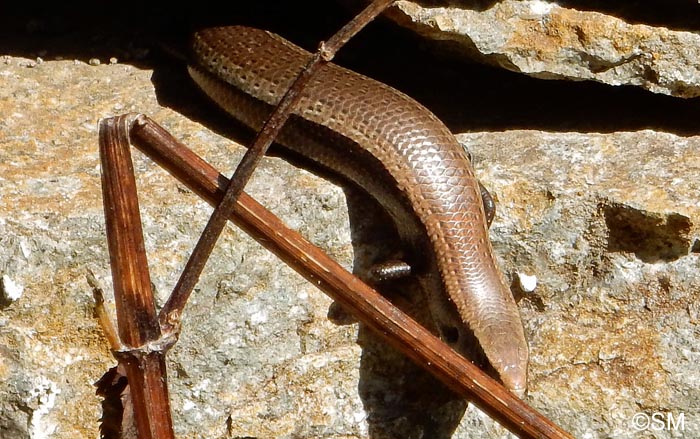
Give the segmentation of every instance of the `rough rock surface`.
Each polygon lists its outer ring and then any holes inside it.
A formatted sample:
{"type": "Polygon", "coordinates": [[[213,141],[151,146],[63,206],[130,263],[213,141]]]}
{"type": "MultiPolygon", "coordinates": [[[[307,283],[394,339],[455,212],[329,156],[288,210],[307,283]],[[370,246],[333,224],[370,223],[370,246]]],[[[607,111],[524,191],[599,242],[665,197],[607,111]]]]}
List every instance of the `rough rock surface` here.
{"type": "MultiPolygon", "coordinates": [[[[101,197],[96,126],[97,118],[137,110],[148,113],[228,174],[239,159],[243,148],[157,105],[149,72],[120,64],[92,66],[82,62],[58,61],[35,65],[34,61],[7,57],[1,67],[0,107],[5,117],[1,123],[0,220],[2,248],[0,259],[4,293],[0,315],[0,437],[96,437],[100,407],[92,385],[113,361],[93,316],[91,290],[84,277],[91,270],[109,292],[110,280],[101,197]]],[[[358,350],[354,328],[332,325],[325,316],[330,301],[241,232],[231,228],[221,241],[189,306],[185,334],[170,358],[169,372],[179,437],[208,438],[238,436],[279,437],[290,435],[315,436],[347,419],[348,434],[361,432],[362,407],[356,393],[358,350]]],[[[170,290],[211,209],[153,164],[137,154],[135,159],[151,275],[162,300],[170,290]]],[[[349,262],[351,254],[347,227],[328,225],[348,223],[341,190],[278,160],[268,161],[259,169],[248,191],[340,260],[349,262]]]]}
{"type": "MultiPolygon", "coordinates": [[[[697,408],[700,375],[696,363],[700,359],[698,321],[700,242],[700,185],[694,176],[700,169],[700,137],[685,138],[649,131],[597,134],[516,131],[500,133],[461,134],[460,139],[475,154],[482,181],[496,193],[500,210],[492,230],[495,247],[516,284],[520,275],[536,276],[538,285],[533,293],[522,292],[521,308],[532,351],[530,393],[532,404],[546,406],[549,413],[577,437],[638,437],[633,422],[636,413],[664,413],[664,420],[685,418],[685,438],[699,435],[700,415],[697,408]]],[[[680,432],[670,429],[657,433],[659,437],[673,437],[680,432]]]]}
{"type": "MultiPolygon", "coordinates": [[[[529,403],[580,438],[641,437],[634,424],[657,412],[677,428],[647,430],[656,437],[692,437],[700,435],[699,315],[700,191],[698,184],[700,137],[647,131],[594,134],[510,131],[462,134],[460,138],[472,152],[479,177],[498,199],[498,213],[491,232],[499,258],[518,296],[532,355],[529,403]]],[[[101,409],[92,384],[115,362],[92,315],[92,294],[85,275],[92,271],[109,293],[111,285],[101,200],[96,125],[99,118],[131,111],[145,112],[227,174],[244,150],[214,131],[162,105],[151,71],[116,62],[41,60],[10,56],[0,59],[0,287],[0,438],[95,438],[101,409]]],[[[473,407],[464,405],[357,324],[341,325],[328,317],[331,301],[234,227],[227,228],[186,311],[186,329],[168,358],[169,383],[178,438],[420,438],[508,437],[505,431],[473,407]]],[[[259,200],[346,266],[359,270],[376,256],[391,254],[391,237],[377,219],[378,213],[352,190],[342,189],[276,158],[265,160],[248,189],[259,200]]],[[[170,290],[211,209],[149,161],[136,152],[135,157],[151,275],[161,303],[170,290]]],[[[396,295],[391,299],[416,309],[415,298],[396,295]]],[[[495,7],[516,7],[515,3],[503,2],[495,7]]],[[[180,84],[176,92],[186,94],[187,86],[180,84]]],[[[182,74],[165,70],[160,77],[182,74]]]]}
{"type": "Polygon", "coordinates": [[[546,79],[593,80],[612,85],[634,85],[656,92],[682,97],[700,97],[700,35],[694,32],[640,24],[631,24],[614,16],[593,11],[581,11],[540,0],[508,0],[493,2],[481,10],[461,2],[432,2],[412,2],[398,1],[391,15],[396,21],[433,39],[450,41],[479,60],[511,70],[546,79]]]}

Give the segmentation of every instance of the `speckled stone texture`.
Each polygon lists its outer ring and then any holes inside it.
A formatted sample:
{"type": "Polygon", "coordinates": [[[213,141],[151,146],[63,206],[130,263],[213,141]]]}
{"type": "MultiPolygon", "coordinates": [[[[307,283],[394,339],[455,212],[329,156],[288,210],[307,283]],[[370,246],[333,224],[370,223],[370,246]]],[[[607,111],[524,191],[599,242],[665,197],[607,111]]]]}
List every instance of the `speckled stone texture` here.
{"type": "MultiPolygon", "coordinates": [[[[695,177],[700,169],[700,137],[686,138],[650,131],[597,134],[515,131],[500,133],[464,134],[459,138],[475,154],[483,182],[495,192],[500,210],[492,230],[495,247],[514,280],[518,273],[538,277],[538,287],[531,293],[522,292],[521,308],[532,348],[530,397],[534,405],[542,405],[577,437],[639,437],[631,423],[635,413],[669,413],[677,419],[684,415],[686,437],[698,436],[700,417],[696,403],[700,397],[698,312],[700,285],[697,269],[700,258],[700,185],[695,177]]],[[[657,437],[675,437],[673,429],[661,431],[657,437]]]]}
{"type": "MultiPolygon", "coordinates": [[[[27,60],[7,57],[2,65],[2,120],[0,188],[3,252],[0,256],[5,296],[10,281],[24,292],[3,300],[0,317],[2,433],[17,430],[17,437],[95,437],[100,406],[91,385],[113,361],[92,316],[92,297],[84,276],[91,270],[109,291],[110,281],[101,200],[96,126],[97,118],[139,109],[156,119],[229,174],[243,149],[156,105],[149,73],[124,64],[91,66],[81,62],[59,61],[35,65],[27,60]]],[[[185,334],[169,359],[173,399],[180,437],[225,437],[227,431],[270,437],[337,423],[339,419],[362,419],[356,388],[358,351],[353,328],[333,325],[324,317],[330,301],[238,230],[230,229],[223,237],[188,308],[185,334]],[[278,420],[259,421],[273,412],[278,420]]],[[[168,293],[211,209],[153,164],[136,153],[135,158],[151,274],[161,300],[168,293]]],[[[341,190],[275,159],[262,165],[248,190],[288,222],[348,265],[351,254],[347,226],[329,227],[329,224],[348,224],[341,190]]],[[[356,421],[350,431],[361,428],[356,421]]]]}
{"type": "MultiPolygon", "coordinates": [[[[531,349],[530,404],[580,438],[700,437],[699,385],[700,247],[699,131],[672,129],[660,122],[654,130],[628,131],[631,112],[589,132],[572,132],[571,127],[589,126],[580,121],[542,131],[511,129],[542,109],[534,99],[523,104],[515,98],[496,102],[511,119],[498,119],[501,128],[458,136],[473,154],[477,175],[496,197],[498,208],[491,234],[498,257],[517,297],[531,349]],[[683,417],[683,431],[662,429],[638,433],[633,422],[636,413],[683,417]]],[[[97,438],[100,404],[92,385],[115,362],[92,314],[93,298],[85,276],[92,271],[109,296],[111,289],[100,184],[96,126],[99,118],[134,111],[146,113],[228,175],[245,150],[222,135],[222,123],[201,124],[203,112],[168,107],[162,78],[186,78],[174,67],[123,61],[124,53],[60,59],[50,50],[42,56],[0,55],[0,438],[97,438]]],[[[341,324],[330,300],[234,227],[227,227],[186,310],[184,333],[168,357],[169,381],[177,438],[436,438],[509,437],[506,432],[478,410],[457,399],[357,324],[341,324]]],[[[274,157],[264,160],[247,191],[351,270],[362,271],[372,261],[394,255],[395,241],[382,216],[356,191],[338,186],[274,157]]],[[[149,264],[159,303],[168,295],[211,209],[141,154],[134,153],[149,264]]],[[[484,123],[480,116],[457,121],[462,109],[487,104],[482,100],[464,102],[455,98],[451,127],[484,123]]],[[[390,298],[422,319],[425,307],[419,296],[395,293],[390,298]]],[[[175,81],[175,92],[189,102],[196,94],[188,83],[175,81]]],[[[677,119],[675,98],[663,96],[668,120],[677,119]]],[[[599,107],[577,101],[562,112],[586,105],[593,120],[599,107]]],[[[492,8],[532,7],[533,2],[505,2],[492,8]]],[[[541,90],[559,81],[519,82],[541,90]]],[[[649,92],[634,102],[661,102],[649,92]]],[[[646,115],[659,116],[652,105],[641,110],[646,115]]],[[[515,92],[504,85],[505,97],[515,92]]]]}
{"type": "Polygon", "coordinates": [[[431,5],[401,0],[390,13],[397,22],[433,39],[451,41],[457,47],[482,61],[539,78],[549,79],[592,80],[612,85],[634,85],[656,92],[687,98],[700,96],[700,35],[694,32],[627,22],[613,15],[559,6],[556,2],[537,0],[509,0],[494,2],[488,7],[478,10],[467,4],[437,2],[431,5]]]}

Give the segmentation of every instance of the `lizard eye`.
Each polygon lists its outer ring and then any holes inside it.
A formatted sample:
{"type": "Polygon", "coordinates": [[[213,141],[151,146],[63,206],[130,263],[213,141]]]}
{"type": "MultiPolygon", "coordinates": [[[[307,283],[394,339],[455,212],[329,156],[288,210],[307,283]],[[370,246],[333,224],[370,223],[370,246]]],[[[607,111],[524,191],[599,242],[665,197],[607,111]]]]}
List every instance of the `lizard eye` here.
{"type": "Polygon", "coordinates": [[[459,332],[458,328],[451,326],[442,326],[440,331],[446,343],[451,345],[456,344],[459,340],[459,332]]]}

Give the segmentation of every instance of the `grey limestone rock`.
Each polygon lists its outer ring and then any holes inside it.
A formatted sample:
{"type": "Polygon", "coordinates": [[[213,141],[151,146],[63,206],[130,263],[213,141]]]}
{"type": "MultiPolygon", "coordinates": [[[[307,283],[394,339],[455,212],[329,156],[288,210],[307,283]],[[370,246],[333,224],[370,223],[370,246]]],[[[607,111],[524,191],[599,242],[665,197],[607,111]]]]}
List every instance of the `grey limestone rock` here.
{"type": "Polygon", "coordinates": [[[469,56],[484,62],[535,77],[547,79],[592,80],[611,85],[627,85],[638,86],[653,92],[688,98],[700,96],[700,67],[699,60],[700,36],[695,32],[641,24],[633,24],[612,15],[593,11],[583,11],[542,0],[509,0],[490,2],[487,8],[475,8],[471,2],[416,2],[400,0],[389,14],[395,21],[432,39],[451,42],[469,56]]]}
{"type": "MultiPolygon", "coordinates": [[[[697,273],[700,244],[699,137],[656,131],[589,133],[507,130],[466,133],[458,136],[473,154],[478,176],[497,198],[498,210],[491,234],[498,256],[517,296],[532,351],[529,403],[580,438],[639,437],[634,422],[636,413],[683,417],[686,438],[700,435],[699,387],[700,283],[697,273]]],[[[93,299],[85,276],[92,271],[108,293],[111,288],[100,185],[96,124],[98,118],[133,111],[146,113],[228,175],[243,153],[241,145],[159,103],[149,70],[122,63],[57,60],[48,55],[42,61],[7,55],[0,60],[0,423],[0,438],[96,438],[101,406],[92,386],[115,362],[92,313],[93,299]]],[[[342,325],[329,317],[330,300],[236,228],[227,227],[186,310],[184,333],[168,357],[169,383],[178,438],[277,437],[281,438],[508,437],[507,433],[477,409],[456,398],[357,324],[342,325]]],[[[685,97],[697,96],[697,34],[623,22],[604,14],[578,11],[543,2],[507,0],[478,11],[460,10],[448,16],[445,10],[398,2],[401,15],[422,18],[421,31],[458,34],[487,62],[540,77],[638,85],[656,92],[685,97]]],[[[392,254],[392,237],[375,208],[351,188],[343,188],[277,158],[265,159],[247,191],[347,267],[360,272],[369,261],[392,254]]],[[[134,153],[151,276],[161,304],[169,293],[211,209],[141,154],[134,153]]],[[[420,297],[394,293],[390,298],[422,318],[420,297]]],[[[681,437],[678,429],[653,431],[654,437],[681,437]]]]}

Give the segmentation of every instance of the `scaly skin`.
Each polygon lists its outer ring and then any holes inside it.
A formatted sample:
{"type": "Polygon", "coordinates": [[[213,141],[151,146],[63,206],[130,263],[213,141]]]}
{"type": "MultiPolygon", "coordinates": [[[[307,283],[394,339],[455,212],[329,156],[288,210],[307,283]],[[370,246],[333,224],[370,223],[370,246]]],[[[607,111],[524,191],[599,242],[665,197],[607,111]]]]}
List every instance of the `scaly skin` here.
{"type": "MultiPolygon", "coordinates": [[[[279,139],[282,144],[356,183],[379,201],[392,216],[403,240],[424,257],[423,268],[417,275],[427,293],[436,325],[457,351],[466,354],[469,339],[474,336],[506,387],[522,397],[527,387],[528,348],[517,307],[496,262],[490,242],[478,183],[466,154],[453,135],[431,112],[409,97],[386,85],[333,64],[326,64],[308,84],[293,117],[279,139]],[[446,336],[446,330],[457,331],[458,337],[446,336]]],[[[257,29],[236,26],[202,30],[194,36],[193,49],[196,65],[190,67],[190,74],[203,91],[220,106],[240,121],[257,130],[309,59],[309,53],[276,35],[257,29]]]]}

